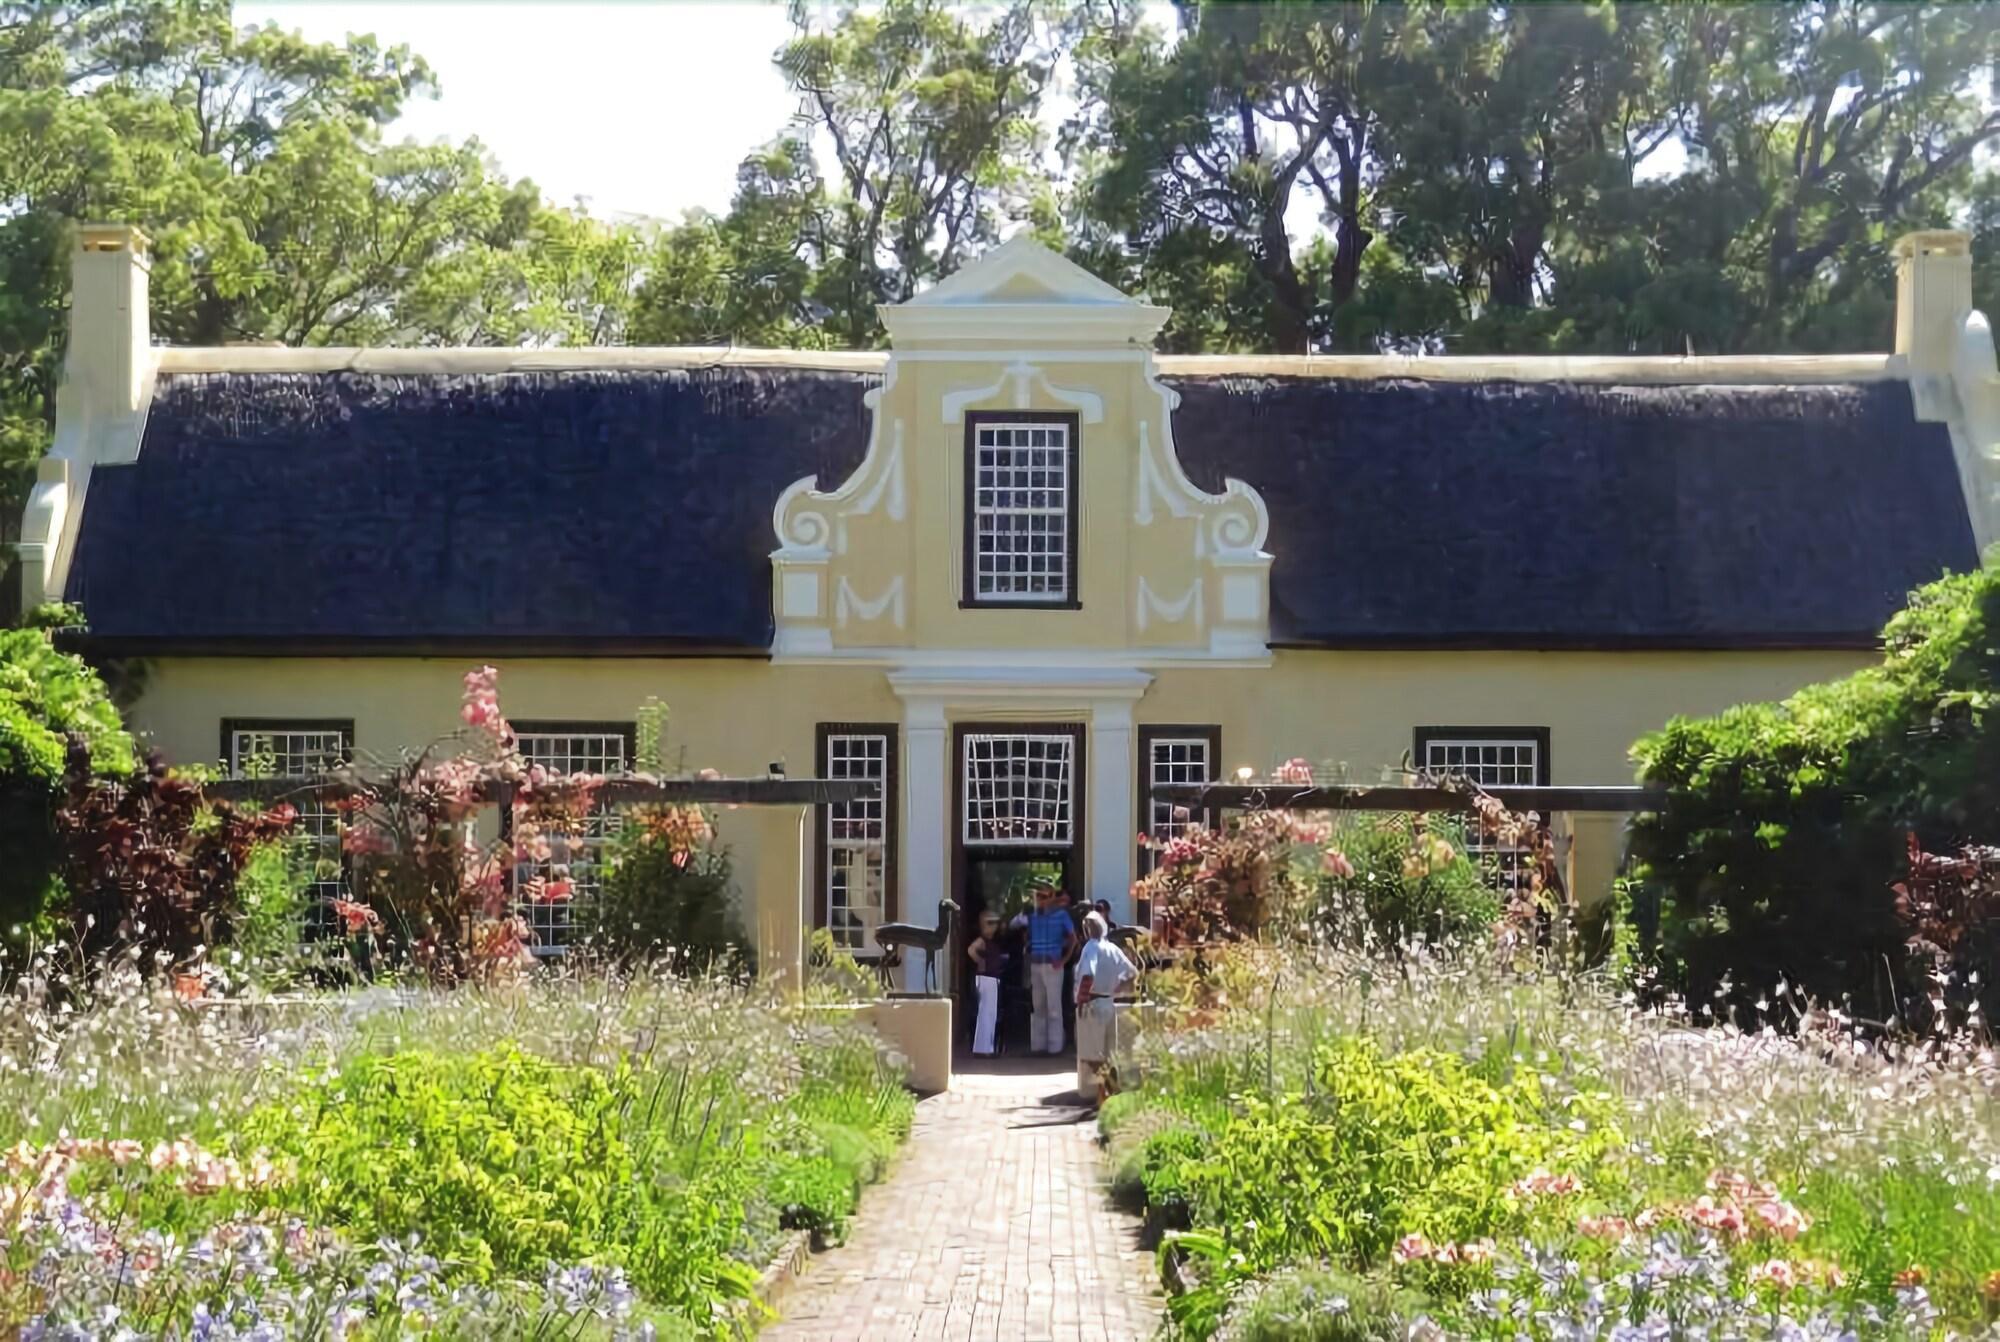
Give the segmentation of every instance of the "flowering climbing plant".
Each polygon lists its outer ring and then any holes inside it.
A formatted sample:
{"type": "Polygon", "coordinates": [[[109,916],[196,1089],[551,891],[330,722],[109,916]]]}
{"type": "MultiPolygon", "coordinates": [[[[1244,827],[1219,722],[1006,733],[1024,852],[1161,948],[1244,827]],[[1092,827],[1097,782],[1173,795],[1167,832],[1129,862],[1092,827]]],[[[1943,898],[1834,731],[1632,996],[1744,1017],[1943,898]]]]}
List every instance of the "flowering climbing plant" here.
{"type": "Polygon", "coordinates": [[[555,862],[552,839],[581,834],[603,779],[595,774],[557,774],[525,759],[499,703],[497,669],[485,665],[464,676],[460,730],[385,767],[347,770],[347,791],[333,803],[341,818],[341,845],[351,864],[356,898],[334,906],[366,969],[379,942],[387,941],[435,981],[450,982],[507,974],[533,964],[530,927],[517,910],[521,904],[565,901],[575,892],[567,868],[555,862]],[[492,809],[500,813],[498,827],[480,822],[492,809]]]}

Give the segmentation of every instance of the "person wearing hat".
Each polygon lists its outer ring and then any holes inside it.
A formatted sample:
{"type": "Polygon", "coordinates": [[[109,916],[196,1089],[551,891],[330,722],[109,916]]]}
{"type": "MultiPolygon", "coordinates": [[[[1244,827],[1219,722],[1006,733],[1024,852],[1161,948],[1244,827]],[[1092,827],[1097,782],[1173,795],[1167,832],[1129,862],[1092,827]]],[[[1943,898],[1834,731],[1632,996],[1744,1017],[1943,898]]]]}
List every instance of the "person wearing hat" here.
{"type": "Polygon", "coordinates": [[[1028,920],[1028,951],[1031,999],[1030,1052],[1060,1055],[1064,1050],[1064,992],[1065,970],[1078,941],[1071,915],[1058,903],[1056,887],[1043,881],[1034,887],[1034,911],[1028,920]]]}

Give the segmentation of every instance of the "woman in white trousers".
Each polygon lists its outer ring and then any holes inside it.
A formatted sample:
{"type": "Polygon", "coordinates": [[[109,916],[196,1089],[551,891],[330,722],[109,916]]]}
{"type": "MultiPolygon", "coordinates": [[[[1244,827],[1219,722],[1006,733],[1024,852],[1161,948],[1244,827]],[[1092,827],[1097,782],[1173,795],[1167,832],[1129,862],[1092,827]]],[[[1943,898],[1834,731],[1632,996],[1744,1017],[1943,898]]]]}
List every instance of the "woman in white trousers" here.
{"type": "Polygon", "coordinates": [[[974,968],[974,982],[977,1004],[973,1046],[974,1056],[987,1057],[996,1054],[995,1036],[1001,975],[1004,967],[1005,953],[998,939],[1000,923],[996,914],[986,913],[980,918],[980,935],[966,949],[974,968]]]}

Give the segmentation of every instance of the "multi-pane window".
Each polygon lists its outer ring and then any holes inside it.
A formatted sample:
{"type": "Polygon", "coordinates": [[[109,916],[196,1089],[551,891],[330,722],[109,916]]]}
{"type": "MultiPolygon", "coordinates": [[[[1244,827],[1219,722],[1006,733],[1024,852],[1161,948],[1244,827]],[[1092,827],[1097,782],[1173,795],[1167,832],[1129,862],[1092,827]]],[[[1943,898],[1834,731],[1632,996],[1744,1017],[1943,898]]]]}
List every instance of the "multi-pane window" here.
{"type": "Polygon", "coordinates": [[[1073,843],[1076,736],[1068,733],[1030,733],[1008,734],[967,733],[963,738],[962,783],[963,842],[973,845],[1066,846],[1073,843]]]}
{"type": "MultiPolygon", "coordinates": [[[[1545,784],[1548,777],[1548,734],[1544,728],[1420,728],[1417,733],[1417,758],[1424,771],[1435,776],[1458,775],[1484,788],[1545,784]]],[[[1468,824],[1467,847],[1476,853],[1495,855],[1503,872],[1511,872],[1517,864],[1521,850],[1480,834],[1476,825],[1468,824]]]]}
{"type": "MultiPolygon", "coordinates": [[[[1154,845],[1163,844],[1194,824],[1207,822],[1213,817],[1199,809],[1190,809],[1187,803],[1153,797],[1150,787],[1160,784],[1199,784],[1214,781],[1220,731],[1212,727],[1142,727],[1140,731],[1142,790],[1141,802],[1142,830],[1154,845]]],[[[1151,872],[1158,856],[1155,847],[1146,847],[1139,854],[1139,875],[1151,872]]]]}
{"type": "MultiPolygon", "coordinates": [[[[605,846],[622,822],[616,808],[599,803],[574,835],[547,835],[551,851],[546,863],[529,858],[515,864],[515,887],[520,896],[518,911],[532,929],[531,947],[537,955],[561,955],[571,943],[582,911],[600,894],[605,846]],[[532,898],[537,877],[546,891],[549,882],[568,879],[568,898],[532,898]]],[[[631,768],[634,732],[630,724],[516,724],[517,743],[524,759],[559,774],[617,775],[631,768]]]]}
{"type": "Polygon", "coordinates": [[[893,823],[895,812],[895,728],[885,726],[828,724],[820,732],[820,774],[828,780],[873,782],[879,785],[874,798],[822,805],[818,819],[820,858],[816,915],[839,946],[854,951],[872,951],[872,929],[886,918],[893,875],[893,823]]]}
{"type": "Polygon", "coordinates": [[[1063,416],[974,417],[968,423],[967,599],[974,604],[1066,605],[1074,601],[1076,472],[1074,420],[1063,416]]]}
{"type": "MultiPolygon", "coordinates": [[[[354,732],[350,722],[274,720],[266,721],[229,720],[223,724],[223,756],[230,776],[305,780],[321,778],[350,759],[354,732]]],[[[302,917],[301,935],[309,940],[330,932],[337,924],[332,901],[347,897],[337,812],[316,793],[302,791],[288,798],[298,814],[292,833],[304,840],[313,869],[302,917]]]]}

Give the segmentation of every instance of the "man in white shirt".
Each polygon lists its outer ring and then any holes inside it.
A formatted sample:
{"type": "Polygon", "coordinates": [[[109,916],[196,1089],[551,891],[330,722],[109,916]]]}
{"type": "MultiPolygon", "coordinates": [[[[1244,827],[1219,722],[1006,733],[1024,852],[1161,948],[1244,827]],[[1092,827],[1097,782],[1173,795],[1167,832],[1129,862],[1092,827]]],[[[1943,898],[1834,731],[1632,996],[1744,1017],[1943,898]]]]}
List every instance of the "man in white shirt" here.
{"type": "Polygon", "coordinates": [[[1109,1093],[1110,1063],[1115,1047],[1115,995],[1136,978],[1137,969],[1121,949],[1107,938],[1108,926],[1104,916],[1094,911],[1083,920],[1086,941],[1076,963],[1076,998],[1077,1092],[1084,1101],[1094,1106],[1102,1093],[1109,1093]]]}

